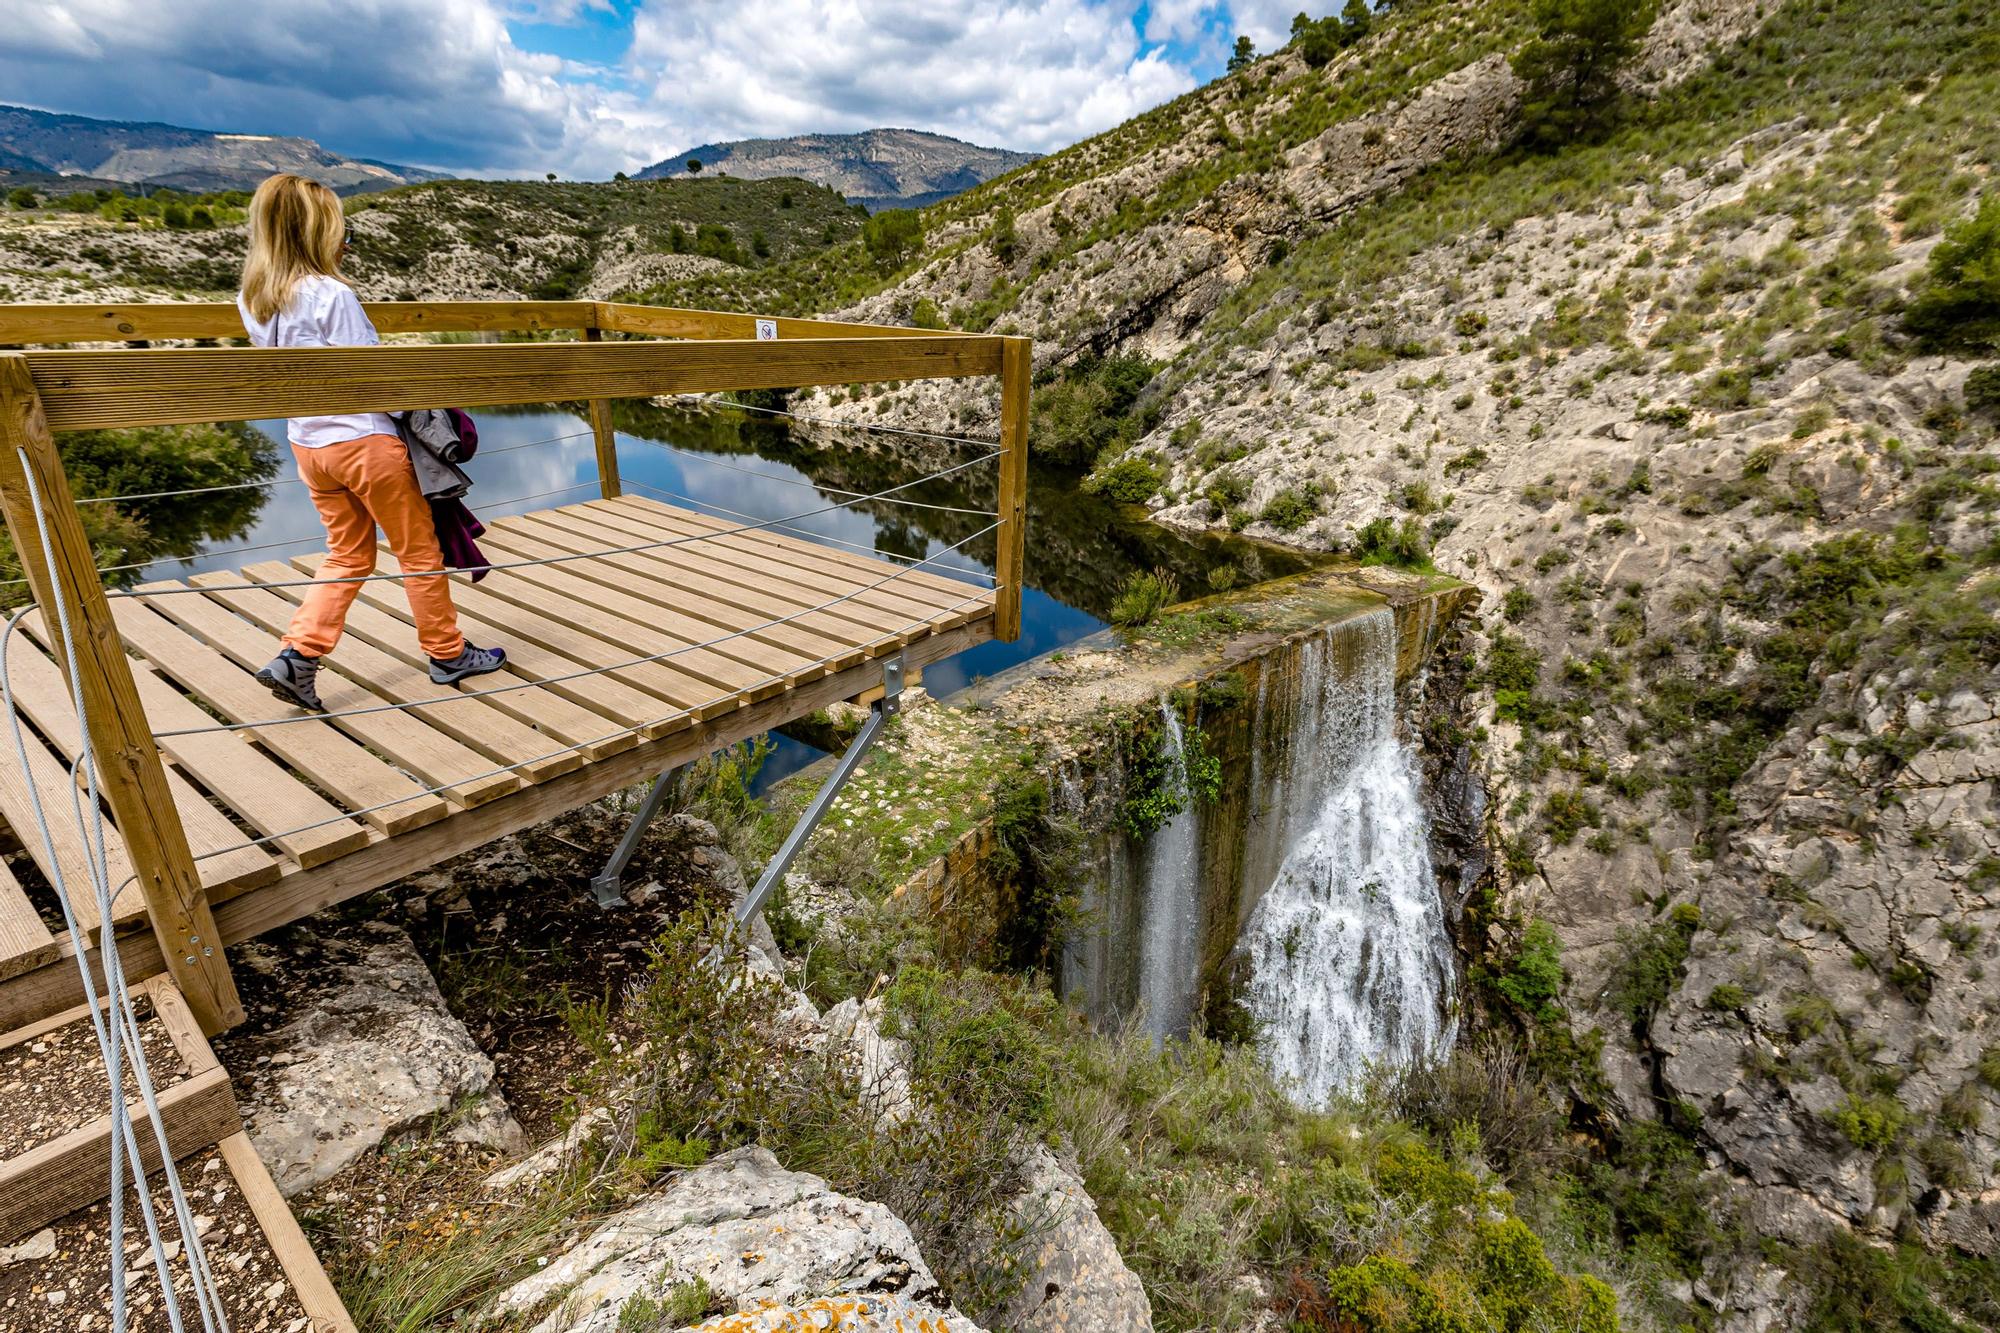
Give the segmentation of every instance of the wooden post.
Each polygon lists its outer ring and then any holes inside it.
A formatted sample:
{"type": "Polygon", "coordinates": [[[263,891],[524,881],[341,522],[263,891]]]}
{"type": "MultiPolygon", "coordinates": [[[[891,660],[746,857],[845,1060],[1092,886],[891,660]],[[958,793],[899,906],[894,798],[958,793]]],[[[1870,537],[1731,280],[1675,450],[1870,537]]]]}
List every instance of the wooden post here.
{"type": "MultiPolygon", "coordinates": [[[[23,355],[0,352],[0,503],[21,566],[52,635],[56,630],[54,608],[65,606],[76,645],[78,679],[70,683],[82,694],[102,791],[136,871],[167,968],[203,1028],[212,1034],[241,1022],[244,1015],[215,924],[146,719],[42,405],[23,355]],[[55,564],[45,561],[35,503],[26,486],[32,472],[55,564]]],[[[55,653],[67,675],[67,654],[55,653]]],[[[70,817],[66,808],[51,817],[70,817]]]]}
{"type": "MultiPolygon", "coordinates": [[[[597,460],[600,473],[601,494],[605,498],[616,498],[622,494],[616,451],[616,440],[609,409],[609,399],[590,399],[588,403],[588,416],[595,440],[597,460]]],[[[601,338],[601,330],[594,325],[583,330],[584,340],[597,343],[601,338]]]]}
{"type": "Polygon", "coordinates": [[[998,515],[994,632],[997,639],[1010,642],[1019,639],[1025,540],[1025,496],[1027,481],[1027,458],[1032,369],[1032,340],[1009,336],[1002,344],[1001,439],[1002,454],[999,460],[998,515]]]}

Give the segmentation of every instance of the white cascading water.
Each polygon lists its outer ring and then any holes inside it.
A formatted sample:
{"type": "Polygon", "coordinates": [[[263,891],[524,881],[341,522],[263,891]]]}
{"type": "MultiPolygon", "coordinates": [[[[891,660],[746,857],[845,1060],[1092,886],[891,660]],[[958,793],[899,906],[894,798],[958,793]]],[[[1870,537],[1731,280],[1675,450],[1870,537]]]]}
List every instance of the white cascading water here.
{"type": "Polygon", "coordinates": [[[1191,1017],[1202,943],[1199,872],[1201,858],[1197,803],[1188,787],[1184,728],[1177,713],[1163,697],[1161,707],[1171,779],[1179,783],[1185,798],[1182,810],[1149,837],[1144,850],[1144,888],[1139,965],[1139,991],[1145,1029],[1157,1045],[1168,1037],[1186,1035],[1191,1017]]]}
{"type": "MultiPolygon", "coordinates": [[[[1301,649],[1296,706],[1283,710],[1287,730],[1275,771],[1259,773],[1267,837],[1283,854],[1244,931],[1252,971],[1244,999],[1258,1023],[1260,1047],[1271,1070],[1301,1103],[1316,1108],[1355,1088],[1372,1065],[1404,1065],[1447,1049],[1456,1033],[1451,1004],[1452,953],[1431,869],[1418,766],[1395,727],[1396,628],[1393,614],[1384,609],[1339,626],[1301,649]]],[[[1267,874],[1270,858],[1246,857],[1246,875],[1267,874]]]]}

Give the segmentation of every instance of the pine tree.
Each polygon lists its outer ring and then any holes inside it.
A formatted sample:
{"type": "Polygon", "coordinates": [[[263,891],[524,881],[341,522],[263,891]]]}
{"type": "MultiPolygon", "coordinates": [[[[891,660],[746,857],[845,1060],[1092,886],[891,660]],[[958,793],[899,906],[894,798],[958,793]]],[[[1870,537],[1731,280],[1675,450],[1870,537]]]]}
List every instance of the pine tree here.
{"type": "Polygon", "coordinates": [[[1521,111],[1528,141],[1553,148],[1604,129],[1618,94],[1617,72],[1636,55],[1655,15],[1655,0],[1535,0],[1533,16],[1540,35],[1513,57],[1514,72],[1528,85],[1521,111]]]}
{"type": "Polygon", "coordinates": [[[1236,39],[1233,53],[1227,62],[1226,71],[1231,75],[1248,68],[1255,60],[1255,50],[1251,39],[1245,34],[1236,39]]]}

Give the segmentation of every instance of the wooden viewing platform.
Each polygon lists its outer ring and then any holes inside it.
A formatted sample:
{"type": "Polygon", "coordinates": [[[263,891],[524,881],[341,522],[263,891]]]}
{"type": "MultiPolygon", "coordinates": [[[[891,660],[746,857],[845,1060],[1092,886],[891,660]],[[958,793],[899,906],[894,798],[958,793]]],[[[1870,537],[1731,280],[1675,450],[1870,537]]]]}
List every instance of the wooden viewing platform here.
{"type": "MultiPolygon", "coordinates": [[[[575,329],[576,340],[324,349],[205,347],[0,351],[0,504],[36,602],[7,649],[16,708],[29,733],[25,771],[8,743],[0,765],[0,816],[43,875],[80,889],[91,881],[71,795],[85,731],[98,758],[122,962],[133,981],[168,972],[203,1030],[220,1031],[242,1017],[224,948],[882,684],[887,662],[913,669],[1019,629],[1029,364],[1026,340],[592,302],[369,303],[382,333],[575,329]],[[108,593],[101,585],[50,432],[447,405],[467,407],[588,401],[603,496],[492,522],[481,545],[496,567],[478,586],[455,574],[452,591],[469,637],[508,648],[507,669],[456,688],[430,684],[399,585],[388,579],[364,583],[341,646],[321,673],[324,719],[280,703],[255,681],[319,557],[270,562],[108,593]],[[622,493],[608,402],[624,396],[998,375],[1002,406],[995,587],[990,588],[622,493]],[[47,610],[60,604],[75,635],[83,720],[72,706],[69,663],[47,610]],[[31,791],[50,815],[52,854],[33,817],[31,791]]],[[[82,1003],[73,943],[0,864],[0,1032],[82,1003]]],[[[234,306],[0,307],[0,344],[242,338],[234,306]]]]}

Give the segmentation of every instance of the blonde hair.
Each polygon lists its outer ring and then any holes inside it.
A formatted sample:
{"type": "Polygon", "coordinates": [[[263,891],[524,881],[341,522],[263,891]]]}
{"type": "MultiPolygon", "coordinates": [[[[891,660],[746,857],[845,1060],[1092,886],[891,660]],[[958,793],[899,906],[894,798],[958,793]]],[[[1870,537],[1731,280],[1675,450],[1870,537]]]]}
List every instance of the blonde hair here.
{"type": "Polygon", "coordinates": [[[242,295],[246,308],[255,319],[266,322],[288,306],[299,283],[310,275],[336,277],[346,225],[342,204],[332,190],[319,182],[289,173],[270,176],[256,190],[249,205],[249,246],[243,270],[242,295]]]}

